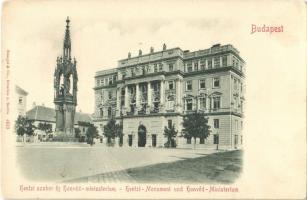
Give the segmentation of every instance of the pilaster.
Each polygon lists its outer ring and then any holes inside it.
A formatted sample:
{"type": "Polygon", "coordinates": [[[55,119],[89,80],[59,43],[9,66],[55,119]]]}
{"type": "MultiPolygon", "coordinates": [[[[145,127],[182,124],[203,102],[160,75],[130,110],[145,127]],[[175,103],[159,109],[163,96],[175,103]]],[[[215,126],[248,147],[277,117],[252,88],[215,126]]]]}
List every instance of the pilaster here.
{"type": "Polygon", "coordinates": [[[152,95],[151,86],[151,82],[149,81],[147,85],[147,102],[148,108],[146,110],[147,114],[149,114],[152,106],[152,95]]]}
{"type": "Polygon", "coordinates": [[[165,98],[164,82],[163,79],[162,81],[161,79],[160,86],[160,108],[159,112],[164,112],[165,98]]]}
{"type": "Polygon", "coordinates": [[[116,93],[116,116],[119,117],[120,115],[120,103],[121,103],[120,99],[121,91],[120,93],[121,89],[122,88],[117,88],[116,93]]]}
{"type": "Polygon", "coordinates": [[[140,97],[139,88],[139,83],[137,83],[136,86],[136,104],[135,113],[137,116],[140,106],[140,100],[139,95],[140,97]]]}
{"type": "Polygon", "coordinates": [[[129,111],[129,102],[127,101],[129,101],[128,86],[127,84],[125,87],[125,98],[124,96],[125,100],[124,105],[125,109],[124,107],[125,112],[124,110],[125,115],[127,114],[125,113],[129,111]]]}

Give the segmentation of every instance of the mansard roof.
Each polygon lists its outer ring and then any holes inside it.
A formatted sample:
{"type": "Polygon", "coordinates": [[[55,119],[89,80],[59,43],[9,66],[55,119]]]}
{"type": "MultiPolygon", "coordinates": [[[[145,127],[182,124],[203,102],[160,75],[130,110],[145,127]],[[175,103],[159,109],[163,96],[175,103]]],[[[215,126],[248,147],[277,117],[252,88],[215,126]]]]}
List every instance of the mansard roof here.
{"type": "MultiPolygon", "coordinates": [[[[30,119],[39,121],[43,121],[55,123],[55,119],[56,113],[54,109],[52,108],[47,107],[43,106],[36,106],[31,109],[32,110],[27,111],[26,116],[30,119]]],[[[78,122],[86,122],[90,123],[92,122],[91,115],[89,114],[78,112],[76,112],[75,117],[74,124],[78,124],[78,122]]]]}

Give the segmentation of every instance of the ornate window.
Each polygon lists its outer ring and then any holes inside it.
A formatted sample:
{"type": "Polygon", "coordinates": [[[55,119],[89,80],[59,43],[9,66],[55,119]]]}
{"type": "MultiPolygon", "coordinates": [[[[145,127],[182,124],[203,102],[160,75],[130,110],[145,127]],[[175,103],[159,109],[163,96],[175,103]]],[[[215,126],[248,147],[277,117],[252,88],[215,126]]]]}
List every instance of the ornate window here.
{"type": "Polygon", "coordinates": [[[159,71],[163,71],[163,64],[161,62],[159,65],[159,71]]]}
{"type": "Polygon", "coordinates": [[[213,79],[213,88],[217,88],[220,87],[220,78],[218,77],[214,78],[213,79]]]}
{"type": "Polygon", "coordinates": [[[193,100],[191,99],[186,99],[186,110],[188,111],[192,111],[193,107],[193,100]]]}
{"type": "Polygon", "coordinates": [[[147,73],[150,73],[151,68],[149,67],[151,66],[147,65],[145,66],[147,73]]]}
{"type": "Polygon", "coordinates": [[[125,79],[126,75],[125,71],[123,74],[122,72],[122,79],[125,79]]]}
{"type": "Polygon", "coordinates": [[[169,90],[173,90],[174,88],[174,81],[168,81],[168,88],[169,90]]]}
{"type": "Polygon", "coordinates": [[[201,59],[200,62],[200,68],[201,70],[205,70],[206,64],[206,59],[201,59]]]}
{"type": "Polygon", "coordinates": [[[222,66],[225,67],[227,66],[227,56],[223,56],[222,59],[222,66]]]}
{"type": "Polygon", "coordinates": [[[167,101],[167,110],[174,110],[174,99],[175,101],[174,96],[168,96],[167,101]]]}
{"type": "Polygon", "coordinates": [[[194,63],[194,71],[198,71],[198,61],[197,61],[195,62],[194,63]]]}
{"type": "Polygon", "coordinates": [[[205,110],[206,106],[206,98],[204,97],[200,97],[199,100],[199,106],[201,110],[205,110]]]}
{"type": "Polygon", "coordinates": [[[214,67],[216,68],[220,67],[220,57],[214,57],[214,67]]]}
{"type": "Polygon", "coordinates": [[[158,72],[157,64],[154,64],[154,72],[158,72]]]}
{"type": "Polygon", "coordinates": [[[213,108],[215,109],[219,109],[220,107],[220,97],[218,96],[214,97],[213,98],[213,108]]]}
{"type": "Polygon", "coordinates": [[[168,120],[168,128],[171,128],[172,126],[172,120],[168,120]]]}
{"type": "Polygon", "coordinates": [[[191,81],[186,81],[186,90],[188,91],[192,90],[192,81],[190,80],[191,81]]]}
{"type": "Polygon", "coordinates": [[[208,69],[212,69],[212,59],[209,59],[208,62],[208,69]]]}
{"type": "Polygon", "coordinates": [[[169,64],[169,70],[170,72],[174,70],[173,68],[173,64],[171,64],[173,63],[169,64]]]}
{"type": "Polygon", "coordinates": [[[188,62],[187,65],[187,72],[192,72],[192,62],[188,62]]]}
{"type": "Polygon", "coordinates": [[[112,85],[113,83],[113,77],[109,77],[109,85],[112,85]]]}
{"type": "Polygon", "coordinates": [[[129,69],[131,70],[131,75],[132,77],[135,76],[134,68],[129,69]]]}
{"type": "Polygon", "coordinates": [[[99,108],[99,116],[102,117],[103,117],[103,108],[99,108]]]}
{"type": "Polygon", "coordinates": [[[219,119],[214,119],[214,128],[217,128],[215,129],[219,128],[219,119]]]}
{"type": "Polygon", "coordinates": [[[200,89],[205,89],[206,88],[205,79],[203,79],[199,81],[199,85],[200,89]]]}

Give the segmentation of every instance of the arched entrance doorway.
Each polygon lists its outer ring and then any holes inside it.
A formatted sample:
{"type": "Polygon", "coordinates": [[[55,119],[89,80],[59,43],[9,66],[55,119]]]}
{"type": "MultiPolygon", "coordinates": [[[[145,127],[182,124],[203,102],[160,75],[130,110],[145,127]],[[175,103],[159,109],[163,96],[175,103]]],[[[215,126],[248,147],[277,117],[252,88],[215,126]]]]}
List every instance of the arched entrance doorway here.
{"type": "Polygon", "coordinates": [[[147,134],[146,127],[144,125],[140,125],[138,128],[138,147],[145,147],[146,143],[146,132],[147,134]]]}

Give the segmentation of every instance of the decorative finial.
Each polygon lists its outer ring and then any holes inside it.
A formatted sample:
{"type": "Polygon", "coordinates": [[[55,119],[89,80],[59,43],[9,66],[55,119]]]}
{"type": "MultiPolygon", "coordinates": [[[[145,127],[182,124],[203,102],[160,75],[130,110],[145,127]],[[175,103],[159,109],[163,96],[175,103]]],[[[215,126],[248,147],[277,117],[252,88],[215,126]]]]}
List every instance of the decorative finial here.
{"type": "Polygon", "coordinates": [[[128,58],[131,58],[131,54],[132,53],[128,52],[128,58]]]}
{"type": "Polygon", "coordinates": [[[69,17],[67,17],[66,22],[67,23],[65,33],[64,39],[63,52],[63,57],[65,58],[69,58],[67,59],[71,60],[71,42],[70,35],[69,24],[70,22],[69,17]]]}
{"type": "Polygon", "coordinates": [[[69,16],[67,16],[66,22],[67,24],[66,26],[68,29],[70,21],[69,19],[69,16]]]}
{"type": "Polygon", "coordinates": [[[163,51],[167,50],[166,49],[166,44],[164,42],[163,47],[163,51]]]}
{"type": "Polygon", "coordinates": [[[142,50],[140,48],[139,52],[139,56],[143,55],[142,54],[142,50]]]}
{"type": "Polygon", "coordinates": [[[154,52],[154,48],[152,46],[150,49],[150,53],[153,53],[154,52]]]}

